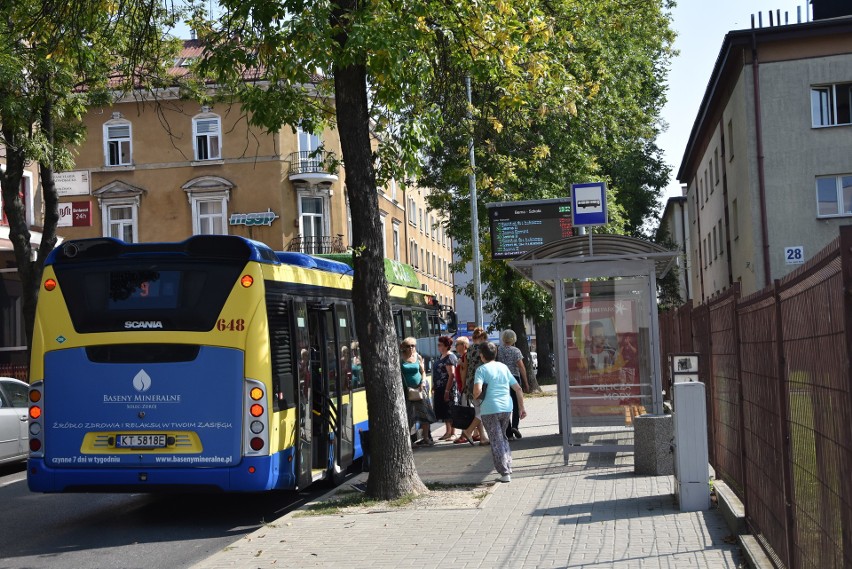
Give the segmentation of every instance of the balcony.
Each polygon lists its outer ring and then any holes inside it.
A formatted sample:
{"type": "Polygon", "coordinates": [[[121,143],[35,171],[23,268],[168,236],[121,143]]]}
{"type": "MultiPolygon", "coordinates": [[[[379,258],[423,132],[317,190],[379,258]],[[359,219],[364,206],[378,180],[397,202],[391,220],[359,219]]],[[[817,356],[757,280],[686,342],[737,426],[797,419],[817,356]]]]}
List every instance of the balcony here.
{"type": "Polygon", "coordinates": [[[294,183],[303,183],[313,186],[329,186],[338,180],[338,176],[333,172],[335,159],[332,153],[323,151],[301,151],[291,153],[289,157],[290,166],[288,174],[289,180],[294,183]]]}
{"type": "Polygon", "coordinates": [[[315,237],[303,237],[300,235],[292,239],[288,245],[286,250],[290,252],[297,252],[309,254],[319,254],[346,253],[348,249],[343,242],[343,235],[339,234],[334,237],[327,236],[315,237]]]}

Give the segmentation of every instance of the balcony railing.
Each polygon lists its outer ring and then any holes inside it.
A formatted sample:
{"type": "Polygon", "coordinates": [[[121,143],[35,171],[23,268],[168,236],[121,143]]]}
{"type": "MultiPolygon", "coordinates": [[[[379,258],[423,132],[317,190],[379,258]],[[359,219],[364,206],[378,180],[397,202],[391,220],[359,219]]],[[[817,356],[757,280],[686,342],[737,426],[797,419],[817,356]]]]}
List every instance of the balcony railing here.
{"type": "Polygon", "coordinates": [[[348,249],[344,244],[342,233],[336,236],[306,237],[298,236],[292,239],[287,247],[287,251],[313,254],[347,253],[348,249]]]}
{"type": "Polygon", "coordinates": [[[329,186],[338,180],[333,153],[322,151],[302,151],[289,154],[290,165],[288,175],[290,181],[306,183],[312,186],[329,186]]]}

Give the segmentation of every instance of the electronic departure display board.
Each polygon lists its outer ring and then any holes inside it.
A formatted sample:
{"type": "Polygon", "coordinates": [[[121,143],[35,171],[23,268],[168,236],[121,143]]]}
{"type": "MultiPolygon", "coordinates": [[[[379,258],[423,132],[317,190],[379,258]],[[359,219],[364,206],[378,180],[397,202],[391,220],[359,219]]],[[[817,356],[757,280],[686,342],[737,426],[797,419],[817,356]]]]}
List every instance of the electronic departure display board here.
{"type": "Polygon", "coordinates": [[[572,236],[571,205],[570,198],[559,199],[493,203],[487,204],[491,237],[493,259],[513,259],[542,245],[572,236]]]}

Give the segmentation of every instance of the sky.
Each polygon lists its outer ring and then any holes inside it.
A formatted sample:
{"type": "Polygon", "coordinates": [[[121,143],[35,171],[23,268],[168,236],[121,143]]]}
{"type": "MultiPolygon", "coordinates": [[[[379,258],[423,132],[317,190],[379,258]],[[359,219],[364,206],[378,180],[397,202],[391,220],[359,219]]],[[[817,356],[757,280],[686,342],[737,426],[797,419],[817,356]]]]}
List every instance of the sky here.
{"type": "Polygon", "coordinates": [[[677,34],[674,46],[680,54],[672,60],[668,81],[667,103],[663,109],[662,118],[668,125],[668,129],[658,137],[658,146],[663,150],[666,163],[672,167],[672,173],[663,200],[683,194],[676,177],[692,127],[726,33],[733,30],[749,29],[751,25],[751,15],[763,14],[763,26],[768,26],[769,19],[768,12],[780,10],[782,23],[786,11],[791,24],[797,21],[797,6],[801,7],[803,22],[806,14],[806,0],[719,0],[709,3],[699,0],[677,0],[678,4],[673,10],[673,28],[677,34]]]}

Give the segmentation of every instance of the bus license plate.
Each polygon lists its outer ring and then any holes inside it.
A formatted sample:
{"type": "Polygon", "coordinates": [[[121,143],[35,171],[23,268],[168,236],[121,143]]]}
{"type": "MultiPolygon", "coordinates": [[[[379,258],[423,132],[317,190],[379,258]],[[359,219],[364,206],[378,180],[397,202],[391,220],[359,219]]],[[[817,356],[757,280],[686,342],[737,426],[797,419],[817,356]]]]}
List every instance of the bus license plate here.
{"type": "Polygon", "coordinates": [[[116,447],[125,448],[164,448],[166,445],[166,434],[160,434],[153,435],[149,434],[119,434],[116,439],[116,447]]]}

